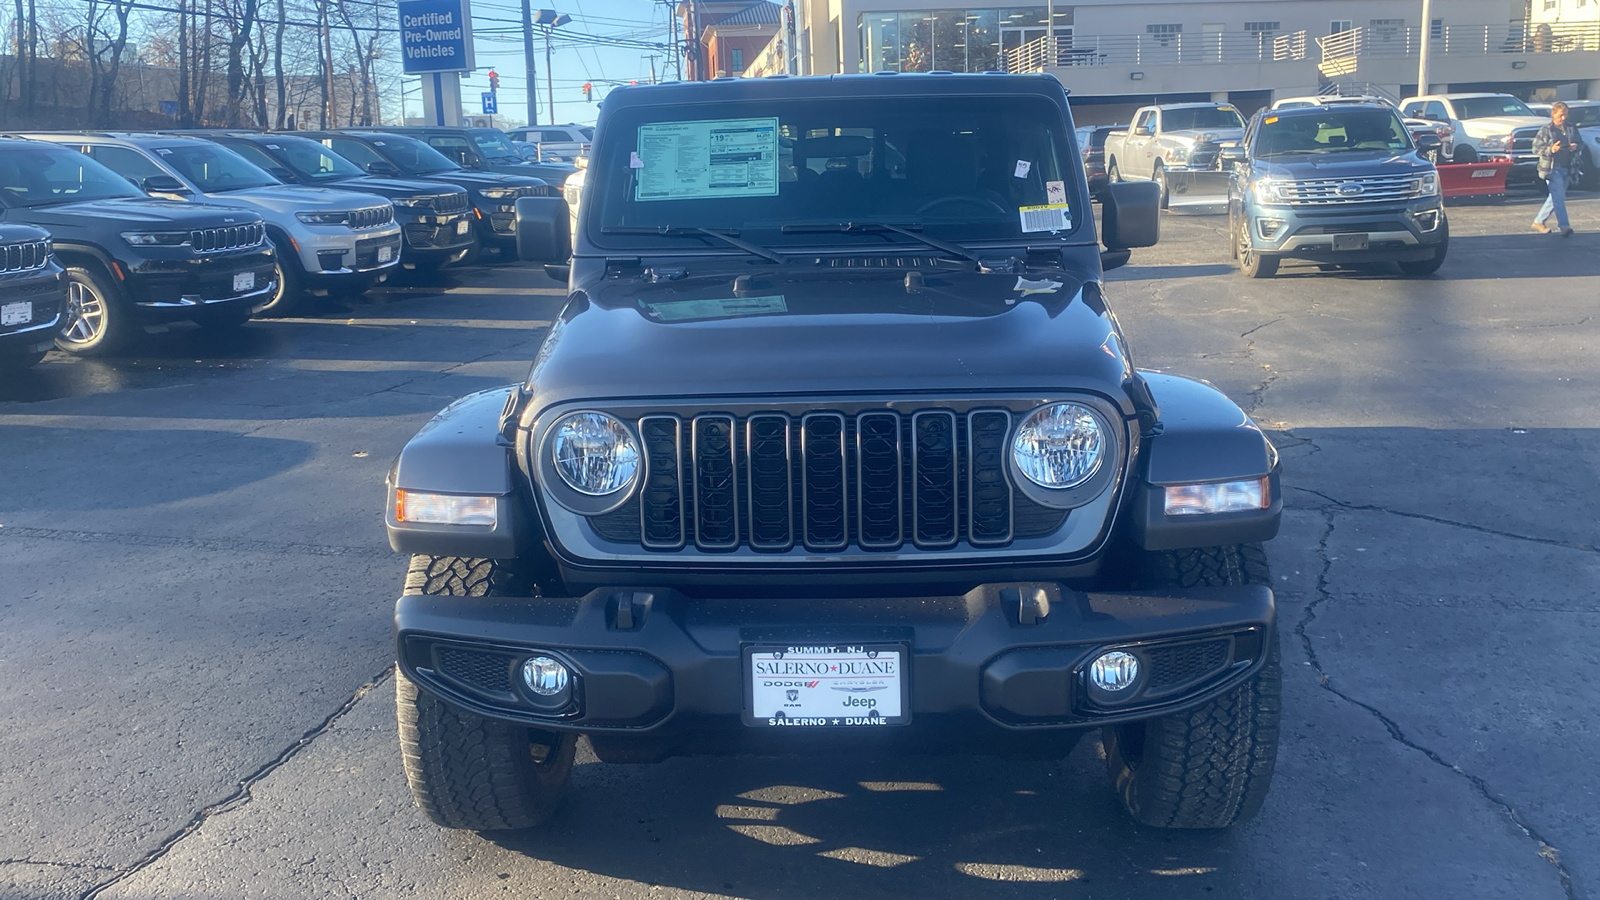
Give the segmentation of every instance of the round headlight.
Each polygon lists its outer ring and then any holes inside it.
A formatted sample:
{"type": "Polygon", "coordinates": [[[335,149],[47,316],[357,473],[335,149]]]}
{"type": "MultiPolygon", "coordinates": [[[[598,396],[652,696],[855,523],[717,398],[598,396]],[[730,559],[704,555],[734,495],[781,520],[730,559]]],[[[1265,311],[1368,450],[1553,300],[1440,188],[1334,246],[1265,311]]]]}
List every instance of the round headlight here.
{"type": "Polygon", "coordinates": [[[583,412],[567,416],[555,424],[550,445],[555,470],[566,484],[576,491],[589,496],[608,496],[630,487],[638,474],[640,463],[640,448],[625,425],[614,417],[599,412],[583,412]]]}
{"type": "Polygon", "coordinates": [[[1067,489],[1083,485],[1100,469],[1106,450],[1107,440],[1099,420],[1086,406],[1074,403],[1059,403],[1040,408],[1028,415],[1019,428],[1012,444],[1013,459],[1018,471],[1034,484],[1051,489],[1067,489]]]}

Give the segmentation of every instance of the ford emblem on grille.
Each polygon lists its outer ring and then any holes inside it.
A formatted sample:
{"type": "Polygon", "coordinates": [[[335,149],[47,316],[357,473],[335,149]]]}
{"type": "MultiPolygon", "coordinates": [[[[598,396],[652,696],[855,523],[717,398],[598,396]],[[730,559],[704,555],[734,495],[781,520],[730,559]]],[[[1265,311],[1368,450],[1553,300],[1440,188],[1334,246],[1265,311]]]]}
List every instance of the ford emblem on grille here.
{"type": "Polygon", "coordinates": [[[1353,182],[1340,183],[1336,190],[1338,195],[1347,197],[1360,195],[1365,191],[1361,184],[1353,182]]]}

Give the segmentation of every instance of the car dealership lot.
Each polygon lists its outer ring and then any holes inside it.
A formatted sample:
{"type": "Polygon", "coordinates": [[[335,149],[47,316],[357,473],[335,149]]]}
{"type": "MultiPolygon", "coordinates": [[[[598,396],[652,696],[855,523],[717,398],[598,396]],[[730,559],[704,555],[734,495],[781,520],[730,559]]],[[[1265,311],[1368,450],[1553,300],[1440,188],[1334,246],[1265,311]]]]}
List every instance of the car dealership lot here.
{"type": "Polygon", "coordinates": [[[894,758],[678,759],[656,766],[607,766],[581,756],[567,809],[542,833],[486,838],[435,829],[410,805],[395,746],[388,621],[406,564],[383,543],[381,476],[401,444],[439,408],[461,394],[521,378],[563,291],[529,266],[466,270],[441,285],[396,285],[338,315],[252,323],[230,337],[176,325],[137,359],[79,360],[57,354],[0,389],[0,753],[8,760],[0,803],[0,897],[672,896],[1381,897],[1593,897],[1600,888],[1600,782],[1591,751],[1600,735],[1600,582],[1593,509],[1600,502],[1594,276],[1600,273],[1600,201],[1575,200],[1573,239],[1529,233],[1532,206],[1521,198],[1507,205],[1451,207],[1452,252],[1438,277],[1406,280],[1385,269],[1326,272],[1296,266],[1265,282],[1239,278],[1227,256],[1226,218],[1177,212],[1166,216],[1162,243],[1110,275],[1112,302],[1141,362],[1214,381],[1272,431],[1285,458],[1286,528],[1270,545],[1286,656],[1284,740],[1273,790],[1259,818],[1227,834],[1156,833],[1132,826],[1117,809],[1091,738],[1064,761],[894,758]]]}

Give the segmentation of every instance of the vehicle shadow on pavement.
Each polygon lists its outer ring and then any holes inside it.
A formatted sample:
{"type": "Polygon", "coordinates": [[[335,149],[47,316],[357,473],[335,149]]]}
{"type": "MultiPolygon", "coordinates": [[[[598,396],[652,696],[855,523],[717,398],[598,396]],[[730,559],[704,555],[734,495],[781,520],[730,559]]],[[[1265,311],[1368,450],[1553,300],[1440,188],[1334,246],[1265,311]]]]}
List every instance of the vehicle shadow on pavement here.
{"type": "Polygon", "coordinates": [[[759,757],[672,760],[658,766],[580,765],[574,772],[573,796],[548,831],[486,837],[510,851],[581,871],[691,891],[759,898],[838,896],[968,897],[979,896],[1038,897],[1085,896],[1113,887],[1120,896],[1191,897],[1231,883],[1215,873],[1234,855],[1235,842],[1248,840],[1245,832],[1168,832],[1138,827],[1119,808],[1104,772],[1099,741],[1090,737],[1063,761],[1024,761],[979,757],[823,758],[759,757]]]}

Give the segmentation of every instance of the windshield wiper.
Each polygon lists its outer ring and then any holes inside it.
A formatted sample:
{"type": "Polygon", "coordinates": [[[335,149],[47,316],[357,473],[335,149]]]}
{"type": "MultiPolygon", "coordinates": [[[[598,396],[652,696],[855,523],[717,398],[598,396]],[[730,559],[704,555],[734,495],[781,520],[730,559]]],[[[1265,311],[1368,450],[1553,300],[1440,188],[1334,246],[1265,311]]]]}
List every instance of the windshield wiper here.
{"type": "Polygon", "coordinates": [[[759,256],[780,264],[788,263],[787,257],[773,250],[739,239],[736,231],[720,231],[701,227],[681,226],[633,227],[614,226],[602,228],[602,234],[647,234],[667,236],[707,236],[715,238],[748,253],[759,256]]]}
{"type": "Polygon", "coordinates": [[[958,245],[920,234],[920,225],[913,224],[901,225],[880,222],[846,223],[814,225],[786,225],[779,230],[783,233],[870,233],[887,231],[905,236],[935,249],[969,260],[982,266],[987,265],[976,252],[958,245]]]}

